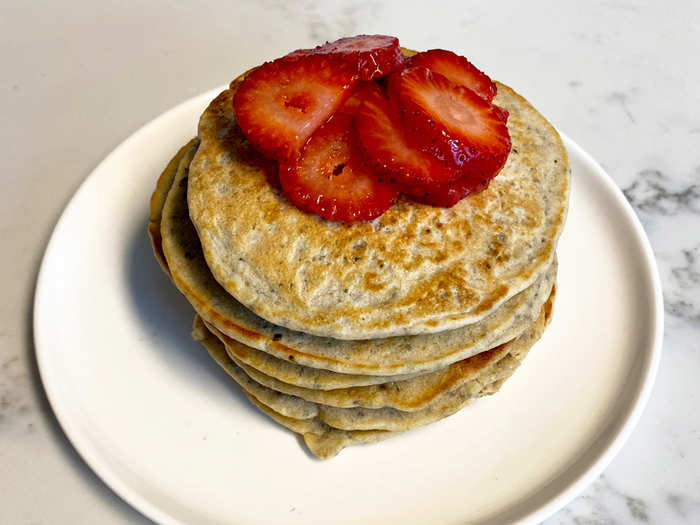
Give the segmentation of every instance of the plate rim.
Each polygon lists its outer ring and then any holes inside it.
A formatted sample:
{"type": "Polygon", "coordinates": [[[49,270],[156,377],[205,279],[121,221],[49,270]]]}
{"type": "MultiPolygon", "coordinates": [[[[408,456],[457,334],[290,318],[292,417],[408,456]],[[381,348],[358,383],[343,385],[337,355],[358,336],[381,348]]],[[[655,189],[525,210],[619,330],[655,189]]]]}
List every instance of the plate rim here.
{"type": "Polygon", "coordinates": [[[646,275],[650,280],[653,297],[653,309],[651,313],[653,324],[650,350],[643,372],[644,379],[635,395],[635,399],[623,423],[615,435],[584,472],[574,478],[559,494],[537,509],[523,516],[514,522],[520,524],[540,523],[565,506],[579,495],[594,481],[599,477],[617,455],[629,438],[637,425],[646,407],[657,376],[662,352],[664,328],[664,315],[663,296],[659,271],[650,241],[638,216],[620,188],[602,166],[582,147],[557,127],[557,131],[561,137],[567,152],[574,151],[588,164],[592,166],[593,171],[626,214],[640,243],[646,275]]]}
{"type": "MultiPolygon", "coordinates": [[[[135,510],[148,518],[164,524],[182,524],[180,520],[150,501],[127,483],[102,460],[100,452],[90,445],[87,439],[70,420],[67,411],[51,383],[48,373],[47,352],[40,349],[46,347],[41,336],[43,284],[51,256],[63,231],[63,225],[79,197],[102,170],[107,165],[124,150],[139,141],[162,121],[175,118],[178,113],[186,111],[190,105],[201,105],[218,94],[226,86],[219,86],[189,98],[148,121],[116,146],[90,173],[81,183],[61,212],[43,253],[34,291],[32,329],[34,349],[42,385],[54,415],[71,445],[90,469],[121,499],[135,510]]],[[[640,244],[645,274],[649,281],[653,298],[650,315],[653,319],[652,334],[641,383],[633,396],[634,400],[624,417],[624,422],[596,456],[590,460],[590,464],[543,504],[515,519],[512,523],[538,523],[549,517],[562,508],[582,492],[605,470],[627,441],[635,428],[646,406],[655,382],[661,357],[664,327],[664,314],[662,290],[658,268],[651,244],[638,216],[613,179],[592,156],[567,135],[557,128],[567,151],[574,152],[588,165],[626,215],[640,244]]]]}

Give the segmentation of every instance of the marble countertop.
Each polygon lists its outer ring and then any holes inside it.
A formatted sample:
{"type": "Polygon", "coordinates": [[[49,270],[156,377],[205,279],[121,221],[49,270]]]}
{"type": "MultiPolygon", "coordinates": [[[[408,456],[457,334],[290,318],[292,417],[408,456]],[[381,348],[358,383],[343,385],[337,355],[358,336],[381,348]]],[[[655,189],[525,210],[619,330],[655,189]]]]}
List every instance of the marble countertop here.
{"type": "Polygon", "coordinates": [[[0,524],[147,523],[146,519],[120,500],[91,472],[68,442],[51,411],[39,379],[32,341],[32,300],[39,263],[54,224],[75,189],[105,155],[142,124],[180,101],[230,80],[240,70],[293,49],[356,33],[395,33],[408,48],[442,47],[462,52],[500,81],[514,86],[546,116],[595,157],[622,188],[644,224],[659,263],[666,308],[666,333],[659,375],[648,406],[628,443],[596,482],[545,523],[552,524],[700,523],[700,237],[700,54],[700,4],[692,0],[672,3],[632,1],[556,2],[439,2],[432,6],[409,2],[211,1],[207,7],[161,0],[128,7],[124,2],[73,2],[71,9],[60,3],[4,3],[0,10],[0,138],[4,164],[0,176],[0,234],[3,239],[0,322],[0,524]]]}

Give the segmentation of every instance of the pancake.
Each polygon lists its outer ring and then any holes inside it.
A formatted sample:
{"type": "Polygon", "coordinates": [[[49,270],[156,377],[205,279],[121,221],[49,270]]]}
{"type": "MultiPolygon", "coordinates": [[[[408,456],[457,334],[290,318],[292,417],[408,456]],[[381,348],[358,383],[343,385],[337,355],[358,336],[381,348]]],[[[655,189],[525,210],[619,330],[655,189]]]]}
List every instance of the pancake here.
{"type": "Polygon", "coordinates": [[[258,409],[283,426],[294,432],[302,435],[307,446],[314,456],[320,459],[328,459],[336,455],[346,446],[374,443],[388,439],[400,433],[382,430],[356,431],[348,431],[335,429],[326,425],[317,419],[296,419],[285,416],[264,405],[253,396],[244,391],[246,396],[258,409]]]}
{"type": "Polygon", "coordinates": [[[265,387],[251,379],[241,368],[231,361],[224,346],[207,328],[199,316],[195,316],[192,329],[192,338],[202,343],[216,363],[228,373],[244,391],[254,396],[262,403],[275,409],[281,415],[298,419],[309,419],[318,415],[318,408],[316,404],[304,400],[300,398],[284,394],[265,387]]]}
{"type": "MultiPolygon", "coordinates": [[[[222,343],[210,334],[206,334],[201,341],[210,354],[221,367],[243,388],[244,392],[280,415],[302,421],[314,418],[308,425],[312,432],[319,433],[325,428],[322,424],[345,430],[379,430],[385,428],[394,431],[404,430],[421,422],[427,423],[437,419],[440,410],[447,406],[451,408],[450,414],[459,409],[467,400],[476,395],[481,388],[480,384],[475,386],[470,395],[465,392],[455,392],[448,403],[432,405],[421,411],[412,413],[391,409],[379,409],[358,411],[354,409],[338,409],[314,403],[307,403],[316,408],[316,414],[310,415],[310,411],[299,405],[300,398],[283,394],[249,380],[241,380],[241,375],[246,376],[238,366],[227,358],[222,343]],[[326,410],[330,413],[337,426],[326,420],[326,410]],[[458,396],[463,396],[458,405],[453,401],[458,396]],[[367,428],[354,428],[354,423],[358,425],[367,428]]],[[[198,334],[194,337],[199,338],[203,336],[198,334]]]]}
{"type": "MultiPolygon", "coordinates": [[[[320,459],[328,459],[335,456],[344,448],[349,446],[376,443],[400,435],[402,431],[374,430],[340,430],[325,424],[317,418],[309,419],[296,419],[285,416],[277,412],[248,393],[243,392],[253,405],[281,425],[294,432],[302,435],[307,446],[314,456],[320,459]]],[[[505,379],[486,386],[483,390],[484,395],[489,395],[496,392],[505,381],[505,379]]]]}
{"type": "Polygon", "coordinates": [[[291,385],[318,390],[330,390],[380,384],[415,377],[421,374],[401,374],[389,376],[377,376],[341,373],[328,370],[314,368],[278,358],[272,355],[248,346],[227,336],[209,323],[207,327],[226,345],[226,349],[231,358],[241,362],[268,376],[291,385]]]}
{"type": "Polygon", "coordinates": [[[485,191],[467,197],[448,210],[401,199],[381,216],[371,221],[347,223],[328,222],[298,209],[268,183],[264,173],[246,154],[248,145],[234,119],[231,99],[238,83],[234,81],[231,88],[220,94],[203,113],[199,126],[200,146],[191,164],[187,195],[190,216],[200,238],[208,268],[226,291],[257,315],[271,323],[310,334],[338,339],[363,339],[442,332],[478,322],[542,277],[550,266],[567,211],[569,186],[567,154],[556,131],[527,101],[501,83],[494,102],[510,111],[508,126],[513,146],[506,165],[485,191]]]}
{"type": "MultiPolygon", "coordinates": [[[[348,374],[341,374],[321,369],[316,369],[282,360],[264,352],[229,339],[230,347],[234,349],[237,357],[245,363],[267,374],[286,382],[305,387],[328,389],[375,384],[413,376],[417,374],[408,374],[389,376],[375,376],[348,374]]],[[[184,171],[199,142],[196,138],[181,148],[169,163],[159,178],[151,199],[151,208],[148,231],[155,257],[167,275],[172,276],[162,246],[161,225],[162,210],[183,157],[187,157],[183,165],[184,171]]],[[[203,260],[201,249],[191,237],[185,235],[177,240],[187,241],[175,248],[175,257],[181,260],[194,259],[203,260]],[[194,250],[187,251],[191,244],[194,250]],[[192,257],[193,251],[199,257],[192,257]]],[[[186,295],[194,298],[195,303],[204,304],[206,300],[206,293],[201,293],[201,298],[185,287],[186,295]]],[[[205,268],[194,268],[204,274],[201,279],[216,287],[215,281],[209,276],[205,268]]],[[[251,331],[228,320],[228,325],[235,326],[240,333],[249,333],[249,337],[257,337],[251,331]]],[[[196,287],[197,281],[188,281],[185,273],[185,286],[189,285],[196,287]]],[[[194,233],[193,228],[185,222],[184,227],[187,233],[194,233]]],[[[224,302],[231,301],[219,286],[224,302]]],[[[233,308],[243,308],[241,304],[233,300],[233,308]]],[[[277,334],[268,333],[269,339],[277,340],[277,334]]],[[[213,311],[215,317],[223,315],[213,311]]],[[[260,333],[260,339],[265,337],[260,333]]]]}
{"type": "Polygon", "coordinates": [[[401,197],[385,214],[371,221],[336,224],[298,210],[268,180],[271,164],[254,151],[236,124],[231,99],[245,74],[211,102],[200,119],[198,136],[180,149],[161,174],[151,199],[148,230],[157,261],[196,310],[192,334],[242,389],[252,404],[285,427],[302,435],[311,453],[322,458],[334,456],[345,446],[380,441],[452,415],[479,397],[496,393],[520,365],[551,319],[557,269],[555,249],[568,208],[569,172],[567,156],[557,132],[527,101],[500,83],[494,102],[510,112],[508,126],[513,145],[505,167],[485,191],[471,195],[449,209],[423,205],[401,197]]]}
{"type": "MultiPolygon", "coordinates": [[[[485,386],[510,377],[528,351],[540,337],[545,327],[545,315],[543,310],[531,329],[508,345],[504,356],[487,360],[488,366],[473,366],[473,373],[465,374],[464,381],[457,382],[442,390],[439,395],[422,399],[410,407],[410,411],[395,408],[398,396],[383,398],[379,394],[375,408],[366,408],[352,404],[352,399],[346,392],[344,397],[338,391],[337,396],[344,400],[350,399],[349,408],[328,405],[321,402],[324,398],[308,401],[305,407],[300,396],[290,394],[258,381],[258,376],[249,376],[249,370],[239,368],[238,364],[225,359],[224,346],[196,317],[193,328],[193,337],[200,340],[216,360],[246,392],[280,414],[298,419],[308,419],[314,415],[329,426],[346,430],[384,430],[399,431],[430,423],[458,411],[474,397],[478,397],[485,386]]],[[[412,397],[423,385],[407,385],[408,397],[412,397]]],[[[336,392],[322,391],[317,393],[327,396],[336,392]]],[[[428,389],[431,394],[433,390],[429,385],[428,389]]]]}
{"type": "MultiPolygon", "coordinates": [[[[465,327],[440,333],[367,340],[339,340],[326,337],[318,337],[276,326],[257,316],[226,292],[213,277],[204,258],[196,231],[191,224],[187,206],[188,185],[184,181],[189,172],[189,161],[196,147],[192,146],[181,159],[162,212],[161,232],[163,249],[173,281],[201,317],[228,336],[280,359],[313,368],[363,376],[355,378],[344,377],[345,386],[377,383],[366,376],[386,376],[414,374],[438,369],[496,346],[516,337],[532,323],[549,294],[556,274],[556,263],[551,264],[544,275],[533,285],[509,300],[483,320],[465,327]]],[[[332,377],[327,374],[318,374],[314,380],[330,389],[332,377]]]]}
{"type": "Polygon", "coordinates": [[[186,152],[196,146],[199,142],[197,138],[193,138],[190,142],[183,146],[170,161],[159,177],[156,187],[150,199],[150,207],[148,231],[155,257],[159,264],[166,274],[170,275],[169,270],[162,247],[162,239],[160,229],[162,213],[168,193],[171,187],[181,161],[186,152]]]}
{"type": "Polygon", "coordinates": [[[505,357],[517,343],[521,339],[527,338],[536,327],[532,326],[517,338],[492,349],[452,364],[442,369],[406,379],[394,380],[381,384],[328,390],[319,390],[296,386],[279,380],[263,373],[239,360],[234,352],[229,349],[228,340],[214,328],[207,324],[208,329],[224,344],[231,360],[237,365],[252,379],[258,383],[277,391],[313,402],[341,408],[351,408],[355,407],[374,408],[391,407],[406,411],[419,410],[443,394],[475,379],[487,369],[505,357]]]}
{"type": "MultiPolygon", "coordinates": [[[[318,415],[310,418],[306,412],[301,412],[298,417],[288,410],[288,405],[294,403],[294,398],[285,403],[283,398],[265,392],[267,387],[244,388],[244,393],[255,406],[282,425],[304,436],[305,442],[313,454],[321,458],[331,457],[347,446],[384,440],[410,429],[437,421],[453,414],[471,402],[475,397],[489,395],[497,391],[515,369],[545,327],[544,310],[537,321],[538,330],[532,334],[532,340],[526,341],[523,337],[517,355],[522,359],[516,359],[514,354],[509,354],[507,359],[500,360],[500,370],[495,367],[473,384],[469,390],[464,388],[458,389],[451,395],[419,412],[404,412],[392,409],[369,410],[365,409],[340,409],[318,405],[318,415]]],[[[210,333],[205,335],[206,330],[203,325],[197,327],[195,322],[195,336],[202,341],[209,352],[222,367],[230,374],[235,365],[225,361],[226,355],[222,344],[210,333]]]]}

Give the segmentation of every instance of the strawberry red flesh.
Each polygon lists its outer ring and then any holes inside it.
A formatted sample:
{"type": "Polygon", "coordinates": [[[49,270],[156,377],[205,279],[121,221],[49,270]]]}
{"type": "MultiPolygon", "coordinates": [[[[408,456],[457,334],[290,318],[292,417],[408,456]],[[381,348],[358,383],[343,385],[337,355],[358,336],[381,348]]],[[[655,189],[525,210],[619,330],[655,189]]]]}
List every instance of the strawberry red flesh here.
{"type": "Polygon", "coordinates": [[[448,208],[453,206],[462,199],[470,194],[482,191],[488,187],[490,180],[486,179],[480,179],[467,176],[464,176],[446,185],[429,189],[425,194],[419,196],[415,195],[412,197],[417,201],[429,205],[448,208]]]}
{"type": "Polygon", "coordinates": [[[412,195],[423,195],[434,187],[447,184],[457,176],[456,170],[450,169],[433,157],[413,145],[406,136],[396,108],[391,105],[380,88],[376,87],[368,91],[355,119],[358,138],[365,151],[367,158],[371,160],[376,170],[398,183],[403,191],[412,195]]]}
{"type": "Polygon", "coordinates": [[[419,53],[410,58],[410,66],[424,67],[435,73],[439,73],[454,83],[471,89],[487,102],[491,102],[497,91],[496,85],[488,76],[473,65],[463,56],[441,49],[435,49],[419,53]]]}
{"type": "Polygon", "coordinates": [[[499,106],[493,105],[492,103],[492,106],[496,115],[504,124],[507,123],[508,118],[509,116],[509,112],[505,109],[499,106]]]}
{"type": "MultiPolygon", "coordinates": [[[[360,80],[369,80],[386,75],[403,67],[404,57],[401,52],[397,38],[383,35],[358,35],[358,36],[343,38],[317,47],[312,51],[316,54],[323,54],[337,57],[346,61],[356,67],[360,80]]],[[[307,50],[300,50],[293,53],[302,53],[307,50]]]]}
{"type": "Polygon", "coordinates": [[[299,158],[280,167],[280,180],[284,194],[300,209],[332,221],[349,221],[370,220],[380,215],[394,203],[399,191],[389,184],[379,181],[377,176],[356,145],[352,119],[349,115],[337,113],[334,117],[316,131],[306,145],[299,158]]]}
{"type": "Polygon", "coordinates": [[[302,55],[290,57],[284,57],[264,64],[246,77],[234,96],[233,104],[237,122],[246,137],[257,150],[278,161],[285,162],[299,154],[308,139],[338,108],[352,91],[357,81],[357,76],[352,66],[337,58],[318,55],[302,55]]]}
{"type": "Polygon", "coordinates": [[[504,165],[511,148],[510,138],[502,113],[471,90],[453,83],[445,77],[420,66],[403,70],[389,78],[389,94],[399,106],[402,121],[410,140],[423,150],[456,169],[463,176],[467,175],[478,179],[492,179],[504,165]]]}
{"type": "Polygon", "coordinates": [[[367,82],[362,81],[358,83],[356,88],[351,95],[347,98],[343,104],[337,111],[343,113],[350,115],[356,115],[364,99],[366,98],[367,94],[379,88],[376,82],[371,81],[367,82]]]}

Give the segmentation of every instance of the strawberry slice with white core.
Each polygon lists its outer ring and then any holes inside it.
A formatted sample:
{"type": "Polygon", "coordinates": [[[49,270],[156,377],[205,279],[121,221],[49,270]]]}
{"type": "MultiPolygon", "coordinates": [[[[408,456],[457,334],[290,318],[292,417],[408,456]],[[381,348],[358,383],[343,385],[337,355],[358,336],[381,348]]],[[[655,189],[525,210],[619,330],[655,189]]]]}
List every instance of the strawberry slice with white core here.
{"type": "Polygon", "coordinates": [[[471,89],[487,102],[491,102],[496,94],[497,88],[494,82],[484,73],[477,68],[463,56],[441,49],[434,49],[419,53],[410,58],[410,66],[424,67],[435,73],[439,73],[454,83],[471,89]]]}
{"type": "Polygon", "coordinates": [[[321,55],[302,55],[284,57],[264,64],[249,74],[234,95],[233,104],[237,122],[244,134],[256,149],[276,160],[285,162],[297,155],[311,135],[333,114],[349,95],[357,82],[357,75],[352,66],[337,58],[321,55]]]}
{"type": "MultiPolygon", "coordinates": [[[[329,42],[314,49],[312,53],[334,56],[340,58],[356,66],[360,80],[369,80],[390,74],[404,66],[404,57],[401,52],[397,38],[383,35],[358,35],[358,36],[342,38],[333,42],[329,42]]],[[[305,50],[300,50],[293,53],[301,53],[305,50]]]]}
{"type": "Polygon", "coordinates": [[[502,113],[471,90],[456,84],[439,74],[422,67],[412,67],[393,75],[389,80],[389,94],[399,106],[402,121],[410,140],[423,150],[458,170],[461,174],[480,179],[492,179],[504,165],[511,148],[510,137],[502,113]]]}
{"type": "Polygon", "coordinates": [[[392,205],[398,195],[398,190],[385,182],[379,182],[377,176],[356,145],[355,141],[352,117],[338,112],[312,136],[298,159],[280,167],[279,177],[283,192],[298,208],[331,221],[349,221],[370,220],[380,215],[392,205]]]}
{"type": "Polygon", "coordinates": [[[406,136],[397,111],[389,102],[380,88],[376,86],[372,90],[368,90],[364,100],[355,118],[355,124],[358,134],[358,139],[365,151],[367,158],[372,161],[374,168],[399,184],[404,193],[419,196],[424,195],[434,187],[447,184],[457,176],[456,170],[450,169],[430,155],[422,151],[410,142],[406,136]]]}

